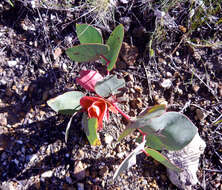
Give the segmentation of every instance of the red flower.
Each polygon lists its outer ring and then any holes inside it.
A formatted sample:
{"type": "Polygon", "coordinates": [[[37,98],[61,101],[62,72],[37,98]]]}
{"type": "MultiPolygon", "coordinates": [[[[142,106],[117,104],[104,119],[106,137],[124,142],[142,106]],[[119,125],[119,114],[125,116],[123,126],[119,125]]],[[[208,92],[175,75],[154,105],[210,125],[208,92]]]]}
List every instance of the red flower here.
{"type": "Polygon", "coordinates": [[[111,103],[104,99],[99,97],[95,97],[85,96],[80,99],[80,104],[84,110],[86,110],[88,113],[89,118],[97,118],[98,120],[98,131],[102,129],[103,127],[103,119],[105,118],[105,114],[106,116],[107,120],[109,115],[108,111],[110,111],[114,113],[117,113],[117,111],[116,109],[111,103]]]}

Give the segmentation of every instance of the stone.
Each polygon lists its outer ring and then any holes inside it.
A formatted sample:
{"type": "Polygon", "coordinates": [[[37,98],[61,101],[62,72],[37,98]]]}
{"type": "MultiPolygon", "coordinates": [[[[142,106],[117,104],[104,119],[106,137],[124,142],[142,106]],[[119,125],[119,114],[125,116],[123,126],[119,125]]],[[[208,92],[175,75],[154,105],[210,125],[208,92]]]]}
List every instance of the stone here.
{"type": "Polygon", "coordinates": [[[82,183],[77,183],[77,189],[80,190],[84,190],[84,184],[82,183]]]}
{"type": "Polygon", "coordinates": [[[170,79],[164,79],[162,83],[160,84],[162,88],[163,87],[165,89],[169,89],[172,85],[172,83],[170,79]]]}
{"type": "Polygon", "coordinates": [[[61,47],[60,49],[59,47],[55,49],[53,53],[54,60],[55,60],[61,56],[62,52],[61,47]]]}
{"type": "Polygon", "coordinates": [[[4,113],[0,113],[0,126],[7,126],[7,119],[5,114],[4,113]]]}
{"type": "Polygon", "coordinates": [[[44,178],[48,178],[52,177],[53,173],[53,171],[51,170],[49,170],[47,171],[43,173],[42,173],[41,177],[44,178]]]}
{"type": "Polygon", "coordinates": [[[194,92],[197,93],[199,91],[200,87],[201,86],[195,85],[192,86],[194,92]]]}
{"type": "Polygon", "coordinates": [[[173,184],[177,186],[179,189],[188,190],[193,190],[192,186],[197,184],[198,182],[197,176],[196,173],[198,169],[200,155],[203,154],[204,150],[205,150],[206,144],[200,137],[198,133],[197,133],[189,144],[181,150],[177,151],[164,151],[163,153],[172,163],[176,165],[180,168],[184,170],[183,171],[179,173],[170,169],[167,169],[167,173],[169,178],[173,184]]]}
{"type": "Polygon", "coordinates": [[[8,144],[11,144],[11,140],[10,140],[9,136],[5,135],[6,134],[1,134],[0,137],[0,151],[3,150],[8,149],[6,148],[10,145],[8,144]]]}
{"type": "Polygon", "coordinates": [[[120,3],[127,4],[128,2],[128,0],[119,0],[122,2],[120,3]]]}
{"type": "Polygon", "coordinates": [[[120,57],[126,62],[126,64],[131,66],[135,64],[138,54],[138,50],[136,46],[134,46],[130,45],[125,42],[123,42],[122,45],[120,53],[120,57]]]}
{"type": "Polygon", "coordinates": [[[202,120],[206,117],[205,116],[204,112],[200,109],[196,109],[196,115],[197,119],[201,121],[202,120]]]}
{"type": "Polygon", "coordinates": [[[103,177],[103,176],[107,176],[109,169],[107,166],[104,166],[100,169],[99,174],[99,175],[103,177]]]}
{"type": "Polygon", "coordinates": [[[9,61],[7,62],[9,67],[13,67],[17,65],[17,61],[13,60],[11,61],[9,61]]]}
{"type": "Polygon", "coordinates": [[[73,182],[71,177],[70,176],[66,176],[66,181],[68,184],[72,184],[73,182]]]}
{"type": "Polygon", "coordinates": [[[75,164],[74,171],[74,176],[77,180],[81,180],[85,178],[86,175],[84,166],[83,165],[81,161],[77,161],[75,164]]]}
{"type": "Polygon", "coordinates": [[[113,140],[113,137],[110,135],[106,134],[104,140],[106,144],[111,144],[113,140]]]}

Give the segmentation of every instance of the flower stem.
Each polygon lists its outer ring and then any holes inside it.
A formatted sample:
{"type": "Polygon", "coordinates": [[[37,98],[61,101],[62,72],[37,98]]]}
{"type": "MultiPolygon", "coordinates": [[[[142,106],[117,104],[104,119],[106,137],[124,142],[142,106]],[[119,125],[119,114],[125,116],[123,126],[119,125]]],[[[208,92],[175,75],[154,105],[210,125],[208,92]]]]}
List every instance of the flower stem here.
{"type": "Polygon", "coordinates": [[[129,121],[131,121],[130,115],[129,117],[127,114],[126,114],[118,107],[117,106],[115,103],[112,103],[112,104],[120,114],[124,117],[129,121]]]}
{"type": "Polygon", "coordinates": [[[143,148],[142,152],[143,151],[144,154],[145,152],[146,156],[150,156],[143,148]]]}
{"type": "MultiPolygon", "coordinates": [[[[129,121],[131,121],[133,120],[129,117],[131,116],[129,116],[122,111],[115,103],[112,103],[112,104],[119,113],[129,121]]],[[[137,130],[141,133],[142,137],[142,141],[144,141],[146,137],[147,134],[145,133],[141,130],[137,128],[137,130]]]]}
{"type": "Polygon", "coordinates": [[[144,141],[146,137],[147,134],[143,132],[143,131],[138,128],[136,129],[141,133],[142,137],[142,141],[144,141]]]}
{"type": "MultiPolygon", "coordinates": [[[[101,56],[106,62],[107,68],[110,62],[105,56],[101,55],[101,56]]],[[[107,69],[107,75],[109,75],[109,71],[107,69]]]]}

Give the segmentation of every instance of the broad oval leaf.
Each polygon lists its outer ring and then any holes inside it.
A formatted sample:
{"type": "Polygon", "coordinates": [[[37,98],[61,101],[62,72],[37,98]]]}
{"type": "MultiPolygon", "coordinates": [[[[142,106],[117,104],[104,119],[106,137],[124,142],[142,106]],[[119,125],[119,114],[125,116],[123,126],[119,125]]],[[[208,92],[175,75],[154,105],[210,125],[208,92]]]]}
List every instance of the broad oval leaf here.
{"type": "Polygon", "coordinates": [[[77,91],[70,91],[49,100],[47,103],[53,110],[59,113],[72,115],[72,114],[81,109],[80,104],[80,99],[85,95],[81,92],[77,91]]]}
{"type": "MultiPolygon", "coordinates": [[[[141,123],[146,123],[149,119],[160,116],[161,115],[166,112],[166,106],[162,104],[160,105],[156,105],[150,108],[149,108],[142,113],[141,116],[139,116],[137,120],[135,121],[137,122],[131,122],[130,126],[129,126],[123,131],[118,139],[118,141],[120,141],[128,135],[132,133],[137,127],[138,129],[138,123],[139,121],[141,126],[143,124],[141,123]]],[[[147,139],[150,141],[150,138],[147,139]]],[[[142,141],[143,140],[139,141],[142,142],[142,141]]]]}
{"type": "Polygon", "coordinates": [[[145,148],[145,151],[153,158],[165,166],[170,169],[178,172],[182,172],[182,169],[181,169],[172,163],[163,155],[157,151],[150,148],[145,148]]]}
{"type": "Polygon", "coordinates": [[[130,125],[130,128],[140,128],[137,126],[145,126],[149,120],[153,118],[158,117],[164,113],[166,112],[166,106],[162,104],[158,105],[156,105],[144,111],[143,112],[139,117],[138,115],[138,120],[137,118],[136,122],[132,122],[130,125]]]}
{"type": "Polygon", "coordinates": [[[128,169],[134,165],[136,164],[136,155],[137,155],[142,152],[143,149],[144,151],[144,148],[146,141],[143,142],[136,147],[137,148],[133,150],[124,160],[116,171],[113,177],[114,180],[124,171],[128,169]]]}
{"type": "Polygon", "coordinates": [[[101,55],[105,54],[109,51],[109,47],[110,46],[101,44],[95,43],[91,43],[87,44],[83,44],[75,46],[66,50],[66,54],[70,57],[71,60],[79,62],[86,62],[93,61],[99,59],[101,55]]]}
{"type": "MultiPolygon", "coordinates": [[[[188,144],[189,144],[197,132],[197,127],[184,115],[180,113],[176,112],[166,112],[160,116],[147,120],[146,122],[142,121],[142,118],[135,122],[141,130],[143,132],[147,134],[153,135],[152,138],[156,141],[158,146],[162,149],[173,150],[179,150],[183,148],[188,144]]],[[[149,135],[147,137],[147,145],[151,147],[152,148],[156,148],[154,143],[154,147],[151,142],[150,144],[149,141],[149,135]]]]}
{"type": "MultiPolygon", "coordinates": [[[[104,53],[104,57],[110,61],[110,62],[107,68],[108,71],[111,71],[115,65],[116,62],[121,48],[124,36],[124,28],[122,24],[120,24],[115,28],[109,37],[107,43],[106,43],[110,48],[109,52],[105,54],[104,53]]],[[[104,60],[101,61],[105,64],[107,62],[104,60]]]]}
{"type": "Polygon", "coordinates": [[[102,44],[103,43],[103,39],[102,36],[98,30],[92,26],[91,26],[87,24],[76,24],[76,32],[79,40],[81,44],[86,43],[98,43],[102,44]]]}
{"type": "MultiPolygon", "coordinates": [[[[164,147],[164,145],[157,136],[150,134],[149,133],[146,137],[146,145],[150,147],[152,147],[152,149],[158,150],[162,150],[164,147]]],[[[142,138],[144,137],[140,136],[136,139],[136,142],[140,143],[142,142],[142,138]]],[[[132,129],[134,128],[130,128],[128,129],[132,129]]]]}
{"type": "Polygon", "coordinates": [[[103,97],[107,97],[111,95],[116,93],[119,89],[124,87],[125,86],[125,82],[124,79],[118,79],[116,75],[110,75],[106,77],[102,80],[97,82],[95,86],[95,91],[98,95],[103,97]]]}

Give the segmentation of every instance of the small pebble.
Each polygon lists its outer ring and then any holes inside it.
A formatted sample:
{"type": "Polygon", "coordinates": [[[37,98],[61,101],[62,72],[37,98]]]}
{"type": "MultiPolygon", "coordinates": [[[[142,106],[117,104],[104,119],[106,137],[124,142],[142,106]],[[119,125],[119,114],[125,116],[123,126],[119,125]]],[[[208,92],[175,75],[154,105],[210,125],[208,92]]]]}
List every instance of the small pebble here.
{"type": "Polygon", "coordinates": [[[125,152],[121,152],[117,154],[117,157],[121,159],[123,159],[125,154],[125,152]]]}
{"type": "Polygon", "coordinates": [[[66,176],[66,179],[67,183],[72,184],[73,181],[72,180],[70,176],[66,176]]]}
{"type": "Polygon", "coordinates": [[[52,177],[53,173],[53,172],[54,171],[50,170],[48,171],[47,171],[43,173],[42,173],[41,177],[44,178],[48,178],[52,177]]]}
{"type": "Polygon", "coordinates": [[[166,89],[169,89],[172,85],[172,83],[170,79],[164,79],[162,83],[160,84],[161,86],[162,87],[166,89]]]}
{"type": "Polygon", "coordinates": [[[106,176],[108,174],[109,168],[106,166],[105,166],[101,168],[99,172],[99,175],[102,176],[106,176]]]}
{"type": "Polygon", "coordinates": [[[84,190],[84,184],[82,183],[77,183],[77,189],[80,190],[84,190]]]}
{"type": "Polygon", "coordinates": [[[7,62],[9,67],[13,67],[17,65],[17,61],[9,61],[7,62]]]}
{"type": "Polygon", "coordinates": [[[120,3],[127,4],[128,2],[128,0],[119,0],[122,2],[120,3]]]}
{"type": "Polygon", "coordinates": [[[75,164],[74,170],[73,174],[74,172],[74,176],[77,180],[81,180],[84,179],[86,175],[84,166],[83,165],[81,161],[77,161],[75,164]]]}
{"type": "Polygon", "coordinates": [[[132,74],[128,74],[127,77],[127,81],[131,81],[134,82],[135,80],[134,81],[134,76],[132,74]]]}
{"type": "Polygon", "coordinates": [[[112,140],[113,142],[113,137],[110,135],[106,134],[104,140],[106,144],[111,144],[112,140]]]}
{"type": "Polygon", "coordinates": [[[199,91],[200,87],[201,86],[195,85],[192,86],[194,92],[197,93],[199,91]]]}
{"type": "Polygon", "coordinates": [[[172,77],[172,73],[168,72],[167,71],[166,75],[169,79],[170,78],[172,77]]]}
{"type": "Polygon", "coordinates": [[[197,119],[201,121],[202,120],[203,120],[205,116],[203,111],[200,109],[196,109],[196,113],[197,119]]]}
{"type": "Polygon", "coordinates": [[[23,144],[23,141],[19,140],[14,141],[19,144],[23,144]]]}

